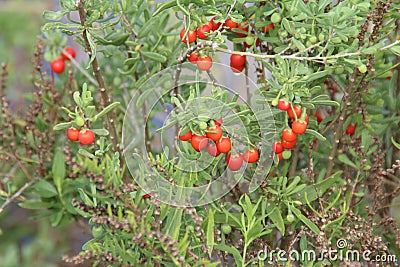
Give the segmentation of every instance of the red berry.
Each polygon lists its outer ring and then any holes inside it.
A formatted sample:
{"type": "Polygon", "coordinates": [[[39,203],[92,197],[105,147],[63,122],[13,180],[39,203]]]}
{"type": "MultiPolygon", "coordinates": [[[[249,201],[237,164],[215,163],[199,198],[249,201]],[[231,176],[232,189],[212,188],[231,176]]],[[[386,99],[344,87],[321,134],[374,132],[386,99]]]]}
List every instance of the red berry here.
{"type": "Polygon", "coordinates": [[[188,59],[191,63],[196,64],[196,63],[198,59],[198,54],[196,53],[191,53],[188,57],[188,59]]]}
{"type": "Polygon", "coordinates": [[[196,41],[197,36],[196,31],[191,31],[190,29],[185,37],[185,34],[186,30],[187,29],[183,28],[180,33],[180,38],[182,41],[182,42],[186,44],[187,42],[192,43],[196,41]]]}
{"type": "Polygon", "coordinates": [[[207,151],[211,156],[216,157],[220,154],[220,152],[217,147],[215,143],[210,143],[209,145],[208,143],[207,150],[207,151]]]}
{"type": "Polygon", "coordinates": [[[307,126],[307,122],[300,119],[297,120],[292,123],[292,131],[296,134],[303,134],[306,130],[307,126]]]}
{"type": "Polygon", "coordinates": [[[231,30],[231,29],[236,28],[237,28],[238,24],[231,20],[232,19],[227,19],[224,24],[224,26],[231,30]]]}
{"type": "Polygon", "coordinates": [[[215,120],[214,121],[215,125],[221,126],[223,121],[222,122],[222,118],[219,119],[215,120]]]}
{"type": "Polygon", "coordinates": [[[352,124],[349,124],[347,127],[345,132],[346,134],[351,136],[354,135],[356,128],[356,126],[352,124]]]}
{"type": "Polygon", "coordinates": [[[274,29],[274,24],[272,23],[266,26],[264,26],[260,29],[265,33],[268,34],[270,30],[274,29]]]}
{"type": "Polygon", "coordinates": [[[238,171],[241,167],[243,163],[243,159],[242,155],[238,154],[233,156],[230,154],[229,154],[226,159],[227,164],[229,169],[232,171],[238,171]]]}
{"type": "Polygon", "coordinates": [[[249,149],[251,150],[247,150],[243,155],[243,160],[249,163],[252,163],[257,161],[259,157],[259,154],[257,149],[249,149]]]}
{"type": "Polygon", "coordinates": [[[66,56],[68,55],[73,58],[77,57],[76,56],[76,53],[74,49],[70,47],[67,47],[62,53],[62,59],[67,60],[68,60],[69,62],[70,58],[66,56]]]}
{"type": "Polygon", "coordinates": [[[317,120],[318,123],[321,123],[323,119],[321,113],[317,111],[316,110],[315,116],[317,120]]]}
{"type": "Polygon", "coordinates": [[[207,137],[205,136],[192,135],[191,142],[192,147],[198,152],[202,151],[203,150],[207,147],[208,141],[207,137]]]}
{"type": "Polygon", "coordinates": [[[201,39],[206,39],[208,36],[204,33],[210,33],[211,29],[210,28],[207,24],[202,25],[198,30],[197,28],[196,34],[197,32],[197,37],[199,37],[201,39]]]}
{"type": "Polygon", "coordinates": [[[279,154],[279,153],[283,152],[284,149],[281,142],[280,141],[278,142],[274,142],[272,146],[272,148],[274,152],[275,153],[279,154]]]}
{"type": "Polygon", "coordinates": [[[246,61],[246,56],[243,55],[233,54],[230,57],[230,64],[232,68],[232,66],[236,67],[245,65],[246,61]]]}
{"type": "Polygon", "coordinates": [[[89,145],[93,143],[95,139],[95,135],[93,131],[91,130],[81,130],[79,134],[79,142],[83,145],[89,145]]]}
{"type": "Polygon", "coordinates": [[[211,30],[215,31],[215,30],[219,29],[220,25],[223,23],[219,22],[221,23],[215,23],[214,21],[216,17],[213,17],[209,22],[209,27],[211,24],[211,30]]]}
{"type": "Polygon", "coordinates": [[[234,66],[231,64],[230,63],[230,67],[233,72],[238,73],[242,72],[244,70],[245,66],[245,65],[238,66],[234,66]]]}
{"type": "Polygon", "coordinates": [[[281,143],[282,141],[282,145],[284,149],[288,149],[289,150],[294,148],[296,144],[296,140],[289,142],[291,141],[282,140],[281,143]]]}
{"type": "Polygon", "coordinates": [[[292,142],[296,140],[297,138],[297,134],[292,131],[292,129],[286,128],[288,129],[284,129],[282,133],[282,139],[288,142],[292,142]]]}
{"type": "Polygon", "coordinates": [[[203,71],[209,70],[212,66],[212,59],[211,57],[206,55],[206,56],[199,57],[196,63],[198,68],[203,71]]]}
{"type": "Polygon", "coordinates": [[[283,156],[282,153],[278,153],[277,156],[278,154],[278,162],[282,161],[283,160],[283,156]]]}
{"type": "Polygon", "coordinates": [[[179,139],[183,141],[187,141],[191,139],[192,137],[192,133],[193,132],[189,131],[185,134],[181,135],[179,131],[178,135],[179,139]]]}
{"type": "Polygon", "coordinates": [[[75,128],[72,127],[68,129],[67,134],[68,139],[72,141],[78,141],[79,139],[79,130],[75,128]]]}
{"type": "Polygon", "coordinates": [[[292,106],[290,105],[291,106],[287,109],[287,113],[290,118],[295,119],[295,117],[293,111],[294,110],[295,113],[298,119],[301,116],[302,112],[302,111],[301,107],[297,106],[293,106],[293,109],[292,111],[292,106]]]}
{"type": "MultiPolygon", "coordinates": [[[[248,25],[244,26],[243,26],[239,24],[238,24],[236,28],[241,30],[245,32],[248,32],[248,28],[249,29],[248,25]]],[[[235,35],[239,37],[246,37],[247,35],[247,34],[240,32],[235,32],[235,35]]]]}
{"type": "Polygon", "coordinates": [[[52,71],[58,74],[62,73],[65,69],[65,63],[63,59],[61,58],[60,58],[53,60],[51,63],[51,67],[52,71]]]}
{"type": "Polygon", "coordinates": [[[232,147],[232,145],[230,139],[227,137],[222,137],[218,142],[217,140],[216,145],[218,149],[221,153],[226,153],[230,151],[232,147]]]}
{"type": "Polygon", "coordinates": [[[222,129],[218,126],[217,125],[213,127],[209,127],[207,132],[206,135],[208,138],[214,141],[218,141],[222,136],[222,129]]]}
{"type": "Polygon", "coordinates": [[[290,104],[286,99],[282,99],[278,101],[278,108],[281,110],[286,111],[290,108],[290,104]]]}
{"type": "Polygon", "coordinates": [[[143,199],[147,199],[152,197],[151,196],[150,194],[146,194],[142,196],[143,199]]]}

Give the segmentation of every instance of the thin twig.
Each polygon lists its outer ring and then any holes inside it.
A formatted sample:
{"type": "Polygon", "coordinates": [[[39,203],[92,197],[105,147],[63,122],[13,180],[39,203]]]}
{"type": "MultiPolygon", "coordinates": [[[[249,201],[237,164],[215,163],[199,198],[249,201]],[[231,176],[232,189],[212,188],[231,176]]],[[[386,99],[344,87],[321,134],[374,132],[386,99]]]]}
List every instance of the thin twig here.
{"type": "Polygon", "coordinates": [[[14,194],[11,197],[7,198],[5,202],[1,205],[0,210],[0,215],[3,212],[6,207],[10,204],[17,198],[28,188],[37,180],[31,180],[26,183],[14,194]]]}

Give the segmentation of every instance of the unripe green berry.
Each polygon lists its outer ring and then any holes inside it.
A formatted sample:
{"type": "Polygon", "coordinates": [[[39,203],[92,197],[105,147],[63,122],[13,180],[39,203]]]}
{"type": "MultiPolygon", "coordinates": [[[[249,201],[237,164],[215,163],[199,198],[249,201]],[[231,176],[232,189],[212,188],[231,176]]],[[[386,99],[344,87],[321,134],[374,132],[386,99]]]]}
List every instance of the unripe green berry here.
{"type": "Polygon", "coordinates": [[[76,118],[75,121],[75,122],[78,127],[82,127],[83,126],[85,122],[83,118],[80,116],[76,118]]]}
{"type": "Polygon", "coordinates": [[[290,213],[289,213],[286,218],[289,223],[290,221],[290,223],[294,221],[295,219],[294,215],[290,213]]]}
{"type": "Polygon", "coordinates": [[[207,128],[207,123],[205,122],[200,122],[199,124],[199,128],[202,130],[206,130],[207,128]]]}
{"type": "Polygon", "coordinates": [[[281,15],[278,13],[274,13],[271,17],[271,22],[274,24],[276,24],[280,22],[281,20],[281,15]]]}
{"type": "Polygon", "coordinates": [[[226,235],[231,233],[232,229],[230,225],[228,224],[223,224],[221,228],[221,230],[225,235],[226,233],[226,235]]]}
{"type": "Polygon", "coordinates": [[[359,69],[360,73],[366,73],[367,71],[367,66],[365,64],[361,64],[363,65],[358,66],[358,71],[359,69]]]}

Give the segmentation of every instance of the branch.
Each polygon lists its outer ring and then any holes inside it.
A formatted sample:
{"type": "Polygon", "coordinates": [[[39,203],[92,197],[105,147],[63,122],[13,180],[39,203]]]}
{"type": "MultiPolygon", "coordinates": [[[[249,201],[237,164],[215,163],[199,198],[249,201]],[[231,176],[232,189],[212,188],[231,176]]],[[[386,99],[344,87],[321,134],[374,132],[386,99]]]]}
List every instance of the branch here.
{"type": "Polygon", "coordinates": [[[30,180],[30,181],[26,183],[14,194],[11,197],[7,198],[5,202],[1,205],[0,210],[0,215],[3,212],[6,207],[10,204],[24,192],[27,188],[33,184],[36,180],[30,180]]]}
{"type": "MultiPolygon", "coordinates": [[[[95,77],[98,83],[99,89],[102,99],[104,107],[112,103],[111,99],[107,92],[105,83],[102,75],[100,69],[97,59],[95,56],[91,64],[94,72],[95,77]]],[[[118,144],[118,139],[116,130],[115,125],[116,117],[114,112],[108,112],[107,115],[108,124],[111,136],[110,136],[113,146],[114,151],[120,152],[120,144],[118,144]]],[[[81,24],[83,26],[87,26],[85,24],[86,18],[86,14],[84,9],[82,5],[82,0],[80,0],[77,5],[79,13],[81,24]]],[[[82,34],[83,38],[85,42],[88,55],[92,56],[93,51],[91,49],[89,41],[87,35],[87,30],[85,29],[82,34]]],[[[121,165],[123,162],[121,152],[120,154],[120,159],[121,165]]]]}

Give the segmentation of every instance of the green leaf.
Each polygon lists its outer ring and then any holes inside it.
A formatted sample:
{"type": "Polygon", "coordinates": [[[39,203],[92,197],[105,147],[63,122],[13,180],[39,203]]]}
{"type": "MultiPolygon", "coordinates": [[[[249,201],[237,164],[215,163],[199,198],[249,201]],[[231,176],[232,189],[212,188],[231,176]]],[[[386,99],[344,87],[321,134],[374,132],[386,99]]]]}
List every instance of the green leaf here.
{"type": "Polygon", "coordinates": [[[92,129],[92,131],[96,134],[94,135],[103,136],[107,136],[109,135],[109,131],[105,129],[92,129]]]}
{"type": "Polygon", "coordinates": [[[62,185],[65,178],[66,173],[65,160],[64,154],[61,150],[57,150],[54,157],[53,161],[52,170],[54,184],[56,185],[59,194],[61,195],[62,193],[62,185]]]}
{"type": "Polygon", "coordinates": [[[355,165],[357,164],[355,164],[350,160],[346,154],[341,154],[338,156],[338,160],[344,163],[345,164],[350,166],[356,169],[360,169],[355,165]]]}
{"type": "Polygon", "coordinates": [[[291,206],[291,210],[295,215],[298,219],[299,219],[311,230],[316,234],[318,235],[320,233],[320,229],[310,220],[303,215],[300,210],[293,206],[291,206]]]}
{"type": "Polygon", "coordinates": [[[86,156],[92,159],[95,158],[95,154],[94,156],[93,154],[89,152],[84,149],[81,149],[81,147],[78,151],[78,153],[84,156],[86,156]]]}
{"type": "Polygon", "coordinates": [[[63,11],[56,11],[58,12],[53,11],[45,10],[43,14],[43,18],[46,20],[59,20],[64,16],[65,12],[65,11],[61,10],[63,11]]]}
{"type": "Polygon", "coordinates": [[[166,10],[173,7],[177,6],[177,1],[170,1],[159,5],[155,11],[152,16],[153,16],[153,17],[166,10]]]}
{"type": "Polygon", "coordinates": [[[400,56],[400,45],[396,45],[396,46],[391,47],[389,50],[395,54],[395,55],[400,56]]]}
{"type": "Polygon", "coordinates": [[[82,188],[79,188],[77,189],[81,198],[85,205],[90,206],[92,206],[93,208],[94,204],[93,202],[84,191],[82,188]]]}
{"type": "Polygon", "coordinates": [[[242,266],[242,257],[240,253],[236,248],[232,246],[228,246],[223,244],[217,244],[216,243],[215,248],[219,250],[225,251],[233,255],[235,262],[236,266],[242,266]]]}
{"type": "Polygon", "coordinates": [[[53,129],[55,131],[67,129],[71,127],[72,127],[72,122],[67,122],[65,123],[60,123],[54,126],[53,129]]]}
{"type": "Polygon", "coordinates": [[[306,129],[305,133],[312,135],[318,139],[322,141],[326,141],[326,139],[323,135],[316,131],[311,129],[306,129]]]}
{"type": "Polygon", "coordinates": [[[280,210],[276,207],[275,206],[269,215],[269,217],[277,228],[281,233],[284,237],[285,233],[285,227],[284,223],[280,210]]]}
{"type": "Polygon", "coordinates": [[[210,258],[211,256],[213,251],[214,239],[214,214],[213,210],[210,209],[208,213],[208,220],[206,234],[206,243],[209,247],[210,245],[209,253],[210,258]]]}
{"type": "Polygon", "coordinates": [[[93,62],[96,57],[97,53],[97,49],[96,45],[93,40],[92,37],[91,33],[88,31],[86,31],[87,35],[87,39],[89,43],[90,48],[92,53],[90,59],[89,64],[88,62],[89,67],[92,62],[93,62]]]}
{"type": "Polygon", "coordinates": [[[53,206],[53,203],[48,202],[34,201],[24,201],[26,202],[19,203],[18,206],[19,206],[26,209],[47,209],[53,206]]]}
{"type": "Polygon", "coordinates": [[[50,198],[58,195],[57,190],[52,184],[44,180],[41,180],[33,185],[32,184],[32,189],[34,189],[39,196],[43,198],[50,198]]]}
{"type": "Polygon", "coordinates": [[[166,57],[158,53],[152,52],[141,51],[140,53],[145,57],[153,60],[159,62],[164,63],[167,59],[166,57]]]}
{"type": "Polygon", "coordinates": [[[114,102],[112,103],[106,107],[93,118],[93,121],[95,121],[99,118],[103,116],[119,105],[120,105],[120,102],[114,102]]]}
{"type": "Polygon", "coordinates": [[[395,141],[392,135],[391,139],[392,143],[396,148],[400,150],[400,144],[395,141]]]}

